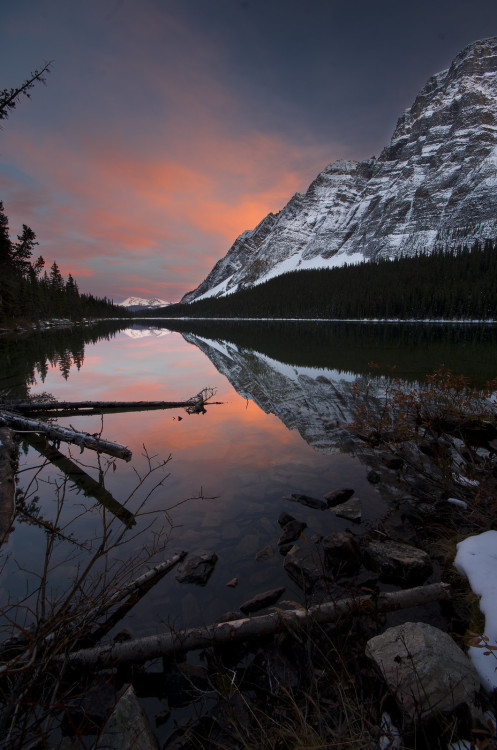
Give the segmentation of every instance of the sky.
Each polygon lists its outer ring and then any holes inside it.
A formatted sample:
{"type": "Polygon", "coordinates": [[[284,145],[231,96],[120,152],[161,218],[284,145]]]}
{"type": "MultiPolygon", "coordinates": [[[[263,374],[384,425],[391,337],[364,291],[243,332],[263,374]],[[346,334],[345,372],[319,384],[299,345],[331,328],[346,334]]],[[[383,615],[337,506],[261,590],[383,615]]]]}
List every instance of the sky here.
{"type": "Polygon", "coordinates": [[[497,35],[497,3],[493,0],[347,0],[73,0],[4,0],[0,17],[0,89],[16,87],[49,60],[53,63],[45,85],[38,84],[2,125],[0,132],[0,192],[13,241],[27,223],[35,232],[48,267],[55,259],[65,277],[71,272],[82,291],[120,301],[129,296],[156,297],[173,302],[198,286],[240,233],[257,225],[267,213],[279,211],[296,191],[304,192],[321,169],[337,159],[363,159],[379,154],[390,139],[398,119],[430,76],[448,67],[453,57],[472,41],[497,35]]]}

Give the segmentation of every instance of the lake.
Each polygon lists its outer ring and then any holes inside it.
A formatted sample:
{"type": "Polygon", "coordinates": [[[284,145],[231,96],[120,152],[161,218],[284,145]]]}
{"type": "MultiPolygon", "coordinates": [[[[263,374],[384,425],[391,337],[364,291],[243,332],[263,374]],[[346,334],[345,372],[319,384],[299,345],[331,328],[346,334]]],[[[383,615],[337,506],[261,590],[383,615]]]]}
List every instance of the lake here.
{"type": "MultiPolygon", "coordinates": [[[[349,528],[360,534],[379,521],[389,508],[388,483],[381,483],[381,490],[368,481],[369,466],[339,425],[354,418],[353,384],[369,382],[380,391],[387,377],[394,376],[414,384],[443,363],[457,373],[463,373],[477,386],[496,376],[497,326],[424,324],[182,321],[136,320],[120,331],[120,324],[105,323],[91,329],[57,330],[26,337],[0,339],[0,389],[13,397],[48,393],[60,400],[185,400],[207,387],[215,389],[214,402],[203,414],[188,415],[183,409],[63,417],[59,422],[127,445],[133,452],[132,462],[100,460],[89,451],[71,448],[71,455],[95,481],[105,474],[105,487],[115,501],[137,516],[135,525],[125,533],[129,541],[112,552],[112,559],[140,561],[144,548],[152,549],[162,526],[169,532],[163,557],[176,550],[215,552],[219,559],[206,586],[179,583],[171,571],[122,621],[138,637],[172,626],[176,628],[210,623],[226,611],[237,610],[245,600],[267,589],[285,585],[287,601],[302,601],[303,594],[283,571],[283,557],[278,553],[279,516],[284,510],[307,523],[306,538],[349,528]],[[338,517],[331,510],[317,511],[285,499],[293,492],[319,497],[339,487],[352,487],[362,503],[362,521],[359,525],[338,517]],[[267,559],[256,559],[257,553],[271,546],[275,553],[267,559]],[[147,477],[147,468],[167,461],[147,477]],[[226,586],[234,578],[239,579],[236,587],[226,586]]],[[[20,453],[17,488],[26,495],[27,515],[19,518],[2,549],[1,601],[29,601],[31,592],[36,591],[48,536],[46,524],[56,524],[60,534],[52,554],[50,584],[54,598],[65,588],[79,565],[97,545],[103,517],[121,531],[127,530],[109,505],[106,512],[52,464],[45,465],[39,453],[25,442],[20,453]],[[46,526],[34,522],[29,513],[43,520],[46,526]]],[[[27,623],[32,616],[27,607],[23,612],[27,623]]]]}

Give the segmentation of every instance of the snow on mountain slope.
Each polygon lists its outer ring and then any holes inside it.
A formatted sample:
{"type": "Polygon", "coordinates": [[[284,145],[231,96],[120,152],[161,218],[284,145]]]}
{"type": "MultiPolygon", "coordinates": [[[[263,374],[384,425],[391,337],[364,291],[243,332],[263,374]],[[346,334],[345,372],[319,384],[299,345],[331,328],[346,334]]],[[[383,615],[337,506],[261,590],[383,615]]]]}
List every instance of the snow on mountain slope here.
{"type": "Polygon", "coordinates": [[[472,43],[455,58],[449,69],[431,77],[408,110],[400,118],[390,143],[377,158],[362,162],[338,161],[326,167],[314,180],[305,194],[296,193],[278,214],[269,214],[256,227],[239,236],[224,258],[219,261],[199,287],[183,297],[183,303],[204,297],[223,295],[253,285],[290,270],[329,267],[383,257],[392,257],[454,246],[497,235],[497,37],[472,43]]]}
{"type": "Polygon", "coordinates": [[[118,304],[129,309],[137,310],[140,309],[148,309],[156,307],[161,307],[169,305],[170,303],[158,298],[147,299],[136,297],[129,297],[122,302],[118,304]]]}

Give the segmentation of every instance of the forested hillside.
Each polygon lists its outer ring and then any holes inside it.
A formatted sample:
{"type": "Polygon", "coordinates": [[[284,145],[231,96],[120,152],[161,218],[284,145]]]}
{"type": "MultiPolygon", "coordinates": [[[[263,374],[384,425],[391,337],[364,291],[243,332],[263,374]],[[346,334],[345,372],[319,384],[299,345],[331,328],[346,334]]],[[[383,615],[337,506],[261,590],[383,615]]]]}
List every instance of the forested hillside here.
{"type": "Polygon", "coordinates": [[[88,294],[80,294],[76,280],[70,275],[64,279],[56,262],[53,262],[48,272],[44,270],[45,262],[42,256],[34,257],[34,251],[38,244],[34,231],[25,224],[16,242],[12,241],[9,234],[8,219],[0,201],[0,324],[7,325],[17,320],[36,321],[47,318],[62,317],[76,320],[85,317],[124,317],[129,313],[105,298],[100,299],[88,294]]]}
{"type": "Polygon", "coordinates": [[[438,252],[337,268],[294,272],[276,277],[267,282],[224,297],[204,299],[193,303],[173,305],[152,313],[166,317],[222,317],[359,319],[368,318],[395,319],[497,319],[497,241],[488,240],[482,245],[476,242],[472,248],[465,247],[445,252],[438,252]]]}

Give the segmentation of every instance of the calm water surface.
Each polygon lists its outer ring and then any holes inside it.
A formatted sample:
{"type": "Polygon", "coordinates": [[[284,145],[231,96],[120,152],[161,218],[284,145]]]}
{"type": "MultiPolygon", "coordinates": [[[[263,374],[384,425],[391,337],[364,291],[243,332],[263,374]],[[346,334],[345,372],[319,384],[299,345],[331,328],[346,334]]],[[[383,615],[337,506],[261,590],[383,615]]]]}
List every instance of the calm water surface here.
{"type": "MultiPolygon", "coordinates": [[[[396,365],[396,374],[413,382],[443,362],[478,383],[496,376],[496,333],[494,327],[438,327],[296,324],[239,325],[167,323],[183,330],[173,331],[153,321],[89,342],[61,331],[26,341],[0,341],[3,367],[0,389],[20,394],[27,384],[32,395],[48,392],[60,400],[184,400],[208,386],[216,389],[215,400],[224,403],[209,407],[205,415],[188,415],[181,409],[113,414],[62,418],[59,422],[94,433],[103,428],[103,437],[128,445],[134,456],[129,464],[117,460],[106,473],[105,485],[115,498],[134,512],[158,479],[168,478],[148,498],[133,532],[143,532],[113,554],[124,557],[137,554],[167,517],[161,511],[155,522],[153,512],[167,508],[173,524],[167,550],[215,551],[220,559],[206,587],[178,583],[171,572],[129,615],[126,622],[136,636],[158,631],[167,623],[179,627],[211,622],[226,610],[236,610],[247,598],[275,586],[286,585],[286,599],[301,600],[302,594],[285,574],[276,543],[280,533],[277,518],[283,510],[308,523],[307,537],[352,527],[332,512],[311,510],[284,499],[290,493],[301,492],[318,497],[338,487],[352,486],[363,504],[363,523],[355,531],[365,530],[387,511],[387,499],[365,479],[370,467],[353,454],[336,425],[351,417],[350,389],[355,379],[371,378],[368,362],[375,361],[383,372],[396,365]],[[126,500],[147,468],[146,450],[154,464],[171,457],[165,469],[158,469],[130,499],[126,500]],[[277,551],[269,561],[256,561],[255,554],[270,544],[277,551]],[[234,576],[240,581],[235,589],[225,586],[234,576]]],[[[1,600],[25,596],[35,585],[47,534],[40,526],[17,523],[2,551],[8,555],[0,581],[1,600]]],[[[52,464],[37,473],[43,459],[31,448],[20,456],[18,486],[37,496],[45,520],[56,518],[56,485],[63,486],[63,476],[52,464]]],[[[102,509],[81,493],[68,491],[58,525],[73,521],[69,528],[83,544],[95,538],[101,523],[102,509]]],[[[51,580],[55,591],[71,579],[80,551],[60,541],[51,580]]],[[[98,479],[97,459],[90,451],[71,450],[73,456],[82,460],[88,474],[98,479]]]]}

